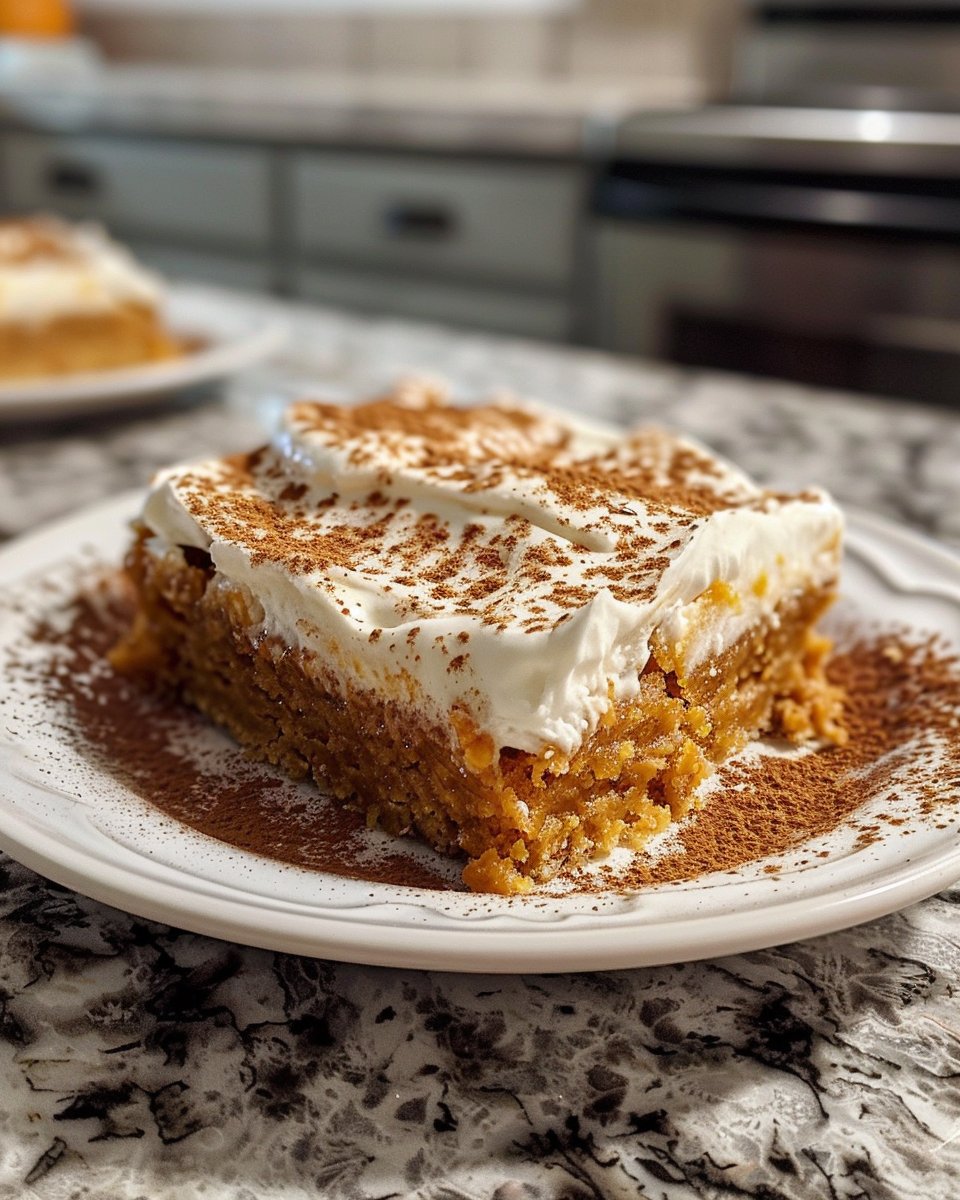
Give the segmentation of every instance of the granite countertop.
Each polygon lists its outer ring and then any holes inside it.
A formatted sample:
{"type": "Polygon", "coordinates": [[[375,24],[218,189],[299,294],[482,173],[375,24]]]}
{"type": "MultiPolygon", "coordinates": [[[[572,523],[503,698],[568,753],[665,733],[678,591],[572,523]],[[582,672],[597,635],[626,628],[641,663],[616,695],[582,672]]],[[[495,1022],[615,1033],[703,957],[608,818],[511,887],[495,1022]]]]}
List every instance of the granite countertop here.
{"type": "Polygon", "coordinates": [[[546,156],[578,156],[602,138],[610,137],[618,120],[634,111],[689,107],[704,99],[704,85],[684,77],[636,80],[632,82],[405,76],[296,71],[217,69],[146,65],[103,67],[93,72],[0,88],[0,119],[36,128],[73,131],[93,129],[133,133],[158,133],[288,142],[411,147],[462,153],[485,152],[546,156]]]}
{"type": "MultiPolygon", "coordinates": [[[[0,1196],[118,1198],[418,1197],[422,1200],[546,1200],[629,1197],[783,1200],[951,1200],[960,1193],[960,1012],[955,985],[960,964],[959,886],[904,911],[848,931],[755,953],[677,966],[577,975],[468,976],[345,965],[244,948],[140,920],[68,892],[0,856],[0,1196]]],[[[217,393],[126,416],[4,428],[0,440],[0,530],[8,536],[145,479],[168,458],[248,446],[279,401],[314,377],[335,395],[353,395],[417,368],[449,377],[465,397],[504,385],[619,422],[648,417],[693,432],[765,479],[785,486],[822,481],[845,503],[887,514],[960,547],[960,414],[631,363],[597,355],[224,296],[221,301],[285,312],[294,330],[287,355],[217,393]]]]}

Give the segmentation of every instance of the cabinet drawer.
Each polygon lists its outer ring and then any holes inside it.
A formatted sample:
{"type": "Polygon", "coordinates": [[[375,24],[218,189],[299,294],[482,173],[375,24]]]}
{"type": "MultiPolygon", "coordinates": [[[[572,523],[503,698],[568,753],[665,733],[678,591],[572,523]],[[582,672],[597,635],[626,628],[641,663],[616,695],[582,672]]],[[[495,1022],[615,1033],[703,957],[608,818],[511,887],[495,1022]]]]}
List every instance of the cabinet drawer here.
{"type": "Polygon", "coordinates": [[[6,204],[19,211],[56,211],[71,217],[94,218],[114,229],[166,237],[265,247],[270,239],[270,160],[267,152],[196,143],[139,142],[111,138],[20,134],[7,136],[2,146],[6,204]]]}
{"type": "Polygon", "coordinates": [[[367,157],[306,152],[298,155],[293,164],[293,227],[298,247],[344,263],[352,261],[441,273],[470,273],[478,276],[561,286],[569,280],[573,267],[576,216],[580,194],[580,174],[575,167],[534,164],[506,164],[467,160],[435,162],[400,156],[367,157]]]}
{"type": "Polygon", "coordinates": [[[569,336],[572,314],[566,300],[556,296],[533,296],[448,282],[336,269],[304,268],[296,273],[295,290],[297,295],[313,302],[351,309],[367,314],[390,315],[542,339],[560,340],[569,336]]]}

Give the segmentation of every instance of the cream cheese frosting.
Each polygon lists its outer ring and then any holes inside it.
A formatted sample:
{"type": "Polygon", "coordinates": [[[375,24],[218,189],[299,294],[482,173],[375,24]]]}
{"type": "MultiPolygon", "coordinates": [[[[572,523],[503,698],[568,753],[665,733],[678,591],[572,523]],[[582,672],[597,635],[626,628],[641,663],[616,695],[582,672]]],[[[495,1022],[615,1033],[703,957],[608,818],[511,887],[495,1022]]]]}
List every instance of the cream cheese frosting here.
{"type": "Polygon", "coordinates": [[[162,289],[159,279],[139,265],[127,250],[110,239],[101,228],[91,225],[70,226],[54,218],[44,217],[0,222],[0,322],[18,324],[40,324],[70,315],[92,315],[108,312],[128,303],[154,307],[161,301],[162,289]]]}
{"type": "Polygon", "coordinates": [[[157,476],[142,513],[156,555],[196,548],[210,554],[219,586],[239,586],[255,599],[263,614],[259,632],[313,652],[348,685],[397,696],[448,726],[451,709],[464,709],[498,746],[538,752],[549,746],[569,755],[588,737],[611,702],[636,695],[654,635],[680,647],[688,669],[720,653],[759,617],[810,586],[824,586],[837,576],[842,517],[832,500],[819,490],[788,497],[764,490],[696,444],[660,430],[615,431],[506,399],[470,409],[452,406],[431,386],[411,384],[380,400],[352,408],[305,402],[290,407],[270,444],[251,455],[172,468],[157,476]],[[719,581],[738,599],[713,622],[692,619],[697,598],[719,581]]]}

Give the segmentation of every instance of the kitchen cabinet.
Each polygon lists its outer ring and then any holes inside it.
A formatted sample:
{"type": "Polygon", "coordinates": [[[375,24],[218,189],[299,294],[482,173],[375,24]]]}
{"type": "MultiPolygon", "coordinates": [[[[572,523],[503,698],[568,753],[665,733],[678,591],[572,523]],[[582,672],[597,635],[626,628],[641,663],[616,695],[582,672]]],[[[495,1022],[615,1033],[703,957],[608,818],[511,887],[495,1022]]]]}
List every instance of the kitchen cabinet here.
{"type": "Polygon", "coordinates": [[[583,167],[575,161],[529,161],[516,158],[316,147],[292,144],[10,129],[0,134],[0,179],[3,208],[12,212],[54,211],[74,219],[98,220],[146,261],[167,274],[257,290],[271,290],[369,313],[387,313],[550,339],[566,339],[577,326],[577,248],[585,188],[583,167]]]}
{"type": "Polygon", "coordinates": [[[573,267],[572,249],[579,201],[578,175],[572,168],[535,164],[504,164],[467,160],[423,161],[407,156],[367,156],[307,153],[296,156],[293,165],[293,225],[297,242],[308,253],[317,253],[333,260],[393,266],[432,275],[456,275],[560,288],[570,281],[573,267]]]}
{"type": "Polygon", "coordinates": [[[425,161],[414,156],[302,152],[290,164],[291,233],[295,254],[292,291],[309,299],[370,312],[385,311],[407,316],[555,340],[568,337],[575,322],[571,297],[581,187],[577,169],[560,165],[505,163],[460,158],[425,161]]]}
{"type": "Polygon", "coordinates": [[[24,133],[9,133],[2,139],[2,161],[7,206],[18,211],[56,211],[75,218],[94,217],[122,237],[133,235],[205,247],[220,246],[267,252],[272,240],[271,186],[272,166],[269,152],[253,147],[237,147],[193,141],[155,141],[125,138],[24,133]]]}

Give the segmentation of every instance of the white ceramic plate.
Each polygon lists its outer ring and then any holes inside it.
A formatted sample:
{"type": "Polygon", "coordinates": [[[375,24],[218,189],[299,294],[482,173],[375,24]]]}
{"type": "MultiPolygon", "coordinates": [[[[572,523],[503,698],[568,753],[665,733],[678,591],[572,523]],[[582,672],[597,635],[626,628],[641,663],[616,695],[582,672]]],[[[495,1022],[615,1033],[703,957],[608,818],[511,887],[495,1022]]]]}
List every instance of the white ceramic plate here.
{"type": "Polygon", "coordinates": [[[140,366],[11,383],[0,383],[0,420],[31,420],[110,410],[123,410],[222,379],[265,359],[283,344],[285,332],[281,322],[265,322],[238,308],[212,302],[208,292],[183,285],[171,287],[165,317],[168,327],[181,337],[198,340],[199,346],[178,359],[140,366]]]}
{"type": "MultiPolygon", "coordinates": [[[[358,881],[296,868],[245,853],[167,820],[86,759],[61,736],[38,695],[4,669],[0,681],[0,809],[0,845],[21,862],[64,885],[130,912],[198,932],[276,950],[386,966],[489,972],[524,972],[624,968],[730,954],[821,934],[874,918],[926,897],[960,879],[960,851],[954,825],[917,816],[875,845],[856,851],[853,831],[841,829],[777,861],[778,874],[765,873],[768,861],[630,895],[576,892],[507,899],[358,881]]],[[[855,517],[850,522],[844,589],[848,611],[935,630],[960,647],[960,559],[932,543],[877,518],[855,517]]],[[[0,553],[0,590],[32,597],[22,613],[7,599],[0,602],[0,658],[22,640],[24,624],[55,599],[52,588],[70,556],[90,552],[106,562],[117,562],[128,535],[125,525],[139,497],[119,497],[13,544],[0,553]],[[46,590],[24,589],[23,582],[39,576],[49,581],[46,590]]],[[[222,738],[218,753],[237,755],[222,738]]]]}

